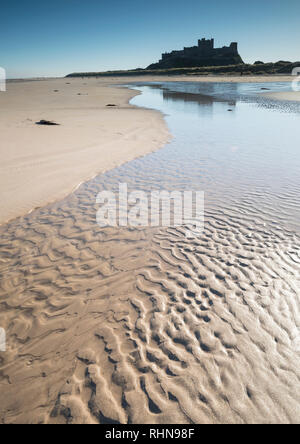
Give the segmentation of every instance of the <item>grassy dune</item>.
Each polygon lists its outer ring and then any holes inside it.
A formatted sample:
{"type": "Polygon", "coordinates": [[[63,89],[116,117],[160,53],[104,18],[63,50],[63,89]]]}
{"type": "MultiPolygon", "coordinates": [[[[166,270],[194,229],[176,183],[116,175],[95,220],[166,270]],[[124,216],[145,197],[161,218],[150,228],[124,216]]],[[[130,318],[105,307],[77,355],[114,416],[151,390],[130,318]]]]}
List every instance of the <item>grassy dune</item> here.
{"type": "Polygon", "coordinates": [[[184,68],[156,69],[151,70],[139,68],[138,69],[100,72],[71,73],[65,77],[105,77],[114,76],[161,75],[187,75],[191,76],[196,75],[209,75],[213,74],[220,75],[258,75],[291,74],[294,68],[300,66],[300,62],[293,63],[284,61],[280,61],[275,63],[264,63],[246,64],[223,66],[184,68]]]}

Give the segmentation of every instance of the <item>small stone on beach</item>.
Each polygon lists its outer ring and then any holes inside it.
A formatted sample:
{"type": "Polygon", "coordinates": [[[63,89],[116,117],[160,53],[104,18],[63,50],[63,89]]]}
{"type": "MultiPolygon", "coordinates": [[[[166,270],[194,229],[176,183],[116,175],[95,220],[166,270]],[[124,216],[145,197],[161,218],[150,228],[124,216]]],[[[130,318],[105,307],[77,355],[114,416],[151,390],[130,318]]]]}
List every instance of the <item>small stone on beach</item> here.
{"type": "Polygon", "coordinates": [[[54,126],[60,125],[59,124],[52,121],[44,120],[39,120],[41,121],[35,123],[38,125],[54,126]]]}

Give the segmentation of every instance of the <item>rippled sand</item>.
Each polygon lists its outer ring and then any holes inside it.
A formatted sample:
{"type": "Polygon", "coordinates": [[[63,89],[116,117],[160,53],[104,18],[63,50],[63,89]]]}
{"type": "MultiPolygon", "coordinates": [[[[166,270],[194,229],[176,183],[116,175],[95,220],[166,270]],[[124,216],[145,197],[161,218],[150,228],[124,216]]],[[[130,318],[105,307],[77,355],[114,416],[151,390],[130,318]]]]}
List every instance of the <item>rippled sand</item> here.
{"type": "MultiPolygon", "coordinates": [[[[7,330],[8,351],[0,354],[0,422],[101,423],[299,423],[300,343],[299,339],[300,237],[297,230],[284,223],[284,210],[277,219],[272,199],[264,206],[265,192],[254,189],[245,197],[237,194],[226,201],[226,174],[215,186],[215,199],[208,199],[204,236],[187,240],[183,228],[139,229],[100,229],[95,222],[97,207],[94,200],[101,189],[115,189],[120,180],[140,189],[149,187],[149,176],[153,187],[168,183],[168,189],[190,186],[190,181],[201,182],[199,165],[206,165],[206,184],[211,188],[209,163],[206,150],[199,158],[199,164],[191,156],[190,174],[171,144],[166,149],[130,163],[90,181],[65,200],[41,209],[0,228],[0,325],[7,330]]],[[[278,201],[285,195],[286,211],[297,208],[297,184],[293,181],[291,190],[283,189],[278,201]]]]}

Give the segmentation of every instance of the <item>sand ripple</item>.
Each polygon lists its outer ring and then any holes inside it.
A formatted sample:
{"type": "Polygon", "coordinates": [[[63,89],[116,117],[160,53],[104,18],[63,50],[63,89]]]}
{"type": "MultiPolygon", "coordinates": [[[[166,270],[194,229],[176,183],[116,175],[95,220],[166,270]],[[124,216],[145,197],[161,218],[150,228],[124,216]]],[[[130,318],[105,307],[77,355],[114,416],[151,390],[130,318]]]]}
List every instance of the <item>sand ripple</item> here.
{"type": "Polygon", "coordinates": [[[205,233],[201,238],[188,240],[181,229],[139,230],[99,229],[95,223],[95,206],[88,197],[94,196],[97,184],[92,182],[63,202],[38,211],[1,229],[0,262],[0,323],[7,331],[9,351],[1,354],[0,369],[1,399],[0,422],[173,423],[250,423],[299,422],[299,266],[299,237],[275,227],[271,230],[264,227],[249,228],[247,219],[225,210],[208,212],[205,233]]]}

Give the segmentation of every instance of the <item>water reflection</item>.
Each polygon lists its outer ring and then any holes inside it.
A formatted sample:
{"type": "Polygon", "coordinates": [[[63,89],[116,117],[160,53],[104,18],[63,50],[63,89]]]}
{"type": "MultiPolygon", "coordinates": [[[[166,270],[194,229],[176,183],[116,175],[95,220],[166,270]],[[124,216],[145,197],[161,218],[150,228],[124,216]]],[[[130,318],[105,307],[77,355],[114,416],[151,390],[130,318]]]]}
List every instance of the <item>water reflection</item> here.
{"type": "Polygon", "coordinates": [[[145,189],[167,186],[171,189],[189,189],[204,190],[208,204],[229,205],[236,208],[237,202],[246,202],[251,211],[261,212],[263,219],[267,213],[272,220],[284,221],[293,226],[299,225],[300,162],[299,147],[300,136],[299,113],[281,112],[282,110],[289,111],[289,104],[283,103],[273,111],[260,106],[260,99],[253,95],[251,104],[232,96],[233,92],[237,93],[241,88],[245,91],[258,89],[261,85],[213,84],[188,84],[179,82],[175,84],[136,86],[143,93],[132,100],[135,105],[158,109],[165,114],[167,123],[174,138],[172,142],[163,149],[154,154],[130,163],[130,173],[126,165],[118,171],[125,177],[129,174],[134,177],[135,186],[142,182],[145,189]],[[212,96],[202,93],[209,90],[223,92],[217,96],[212,96]],[[191,90],[202,92],[197,94],[191,90]]]}
{"type": "Polygon", "coordinates": [[[172,91],[164,89],[162,90],[163,100],[166,102],[170,102],[177,103],[179,107],[183,104],[186,111],[189,106],[192,110],[196,107],[198,107],[198,113],[203,114],[214,113],[215,104],[222,104],[221,108],[224,108],[224,111],[233,111],[233,109],[236,105],[236,101],[228,101],[210,96],[202,94],[189,93],[177,91],[172,91]]]}
{"type": "Polygon", "coordinates": [[[137,82],[134,86],[142,87],[147,86],[157,90],[168,91],[172,93],[178,93],[189,94],[208,97],[221,101],[234,103],[237,101],[241,101],[249,103],[255,103],[263,107],[270,109],[279,109],[285,112],[300,112],[300,106],[299,102],[290,102],[282,104],[282,102],[266,97],[262,93],[271,92],[281,92],[292,91],[292,84],[289,82],[268,82],[267,87],[265,83],[245,83],[223,82],[150,82],[146,83],[142,82],[137,82]]]}

